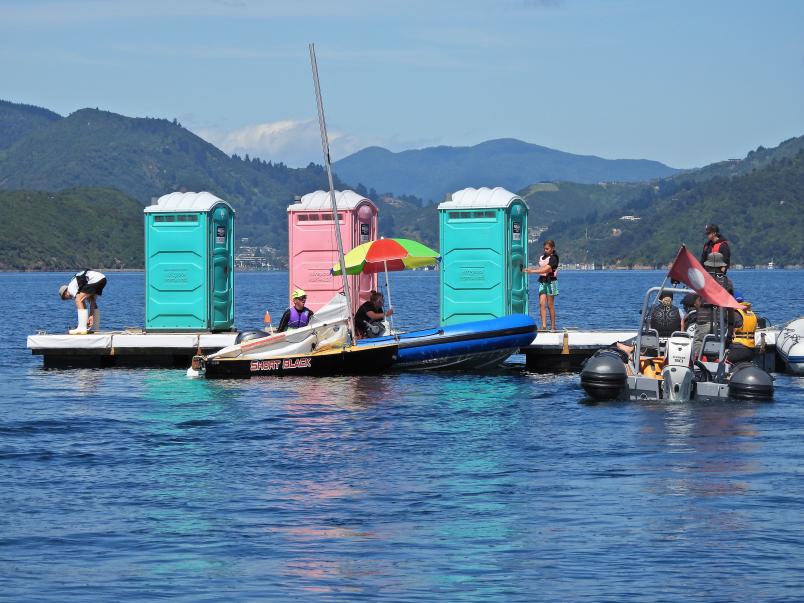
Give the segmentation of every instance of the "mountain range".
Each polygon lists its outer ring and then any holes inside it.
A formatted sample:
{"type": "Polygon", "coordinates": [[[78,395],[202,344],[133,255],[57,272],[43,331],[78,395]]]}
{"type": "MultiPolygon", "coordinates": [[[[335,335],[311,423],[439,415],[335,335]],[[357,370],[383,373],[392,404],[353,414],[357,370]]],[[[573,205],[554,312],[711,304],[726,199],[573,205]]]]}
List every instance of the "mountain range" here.
{"type": "Polygon", "coordinates": [[[351,183],[360,183],[373,189],[415,196],[431,201],[441,202],[446,194],[466,187],[499,186],[515,191],[539,181],[570,181],[578,183],[595,183],[603,181],[631,182],[648,180],[670,176],[680,171],[656,161],[637,159],[605,159],[594,156],[577,155],[513,139],[500,139],[487,141],[471,147],[440,146],[395,153],[380,147],[368,147],[334,163],[333,168],[340,178],[351,183]]]}
{"type": "MultiPolygon", "coordinates": [[[[0,269],[58,269],[81,266],[132,268],[142,266],[142,207],[156,197],[175,190],[207,190],[231,202],[237,211],[237,237],[249,237],[251,243],[272,246],[282,255],[287,248],[287,206],[298,195],[327,187],[324,169],[313,164],[299,170],[253,158],[227,155],[172,120],[127,117],[96,109],[82,109],[66,117],[38,107],[0,101],[0,220],[6,228],[0,240],[0,269]]],[[[582,182],[540,178],[535,170],[519,176],[525,185],[507,184],[512,154],[542,151],[546,165],[558,165],[558,152],[513,140],[490,141],[472,148],[499,149],[485,163],[476,157],[466,162],[478,169],[498,164],[500,176],[491,171],[449,185],[446,190],[456,190],[476,183],[519,190],[531,209],[531,239],[558,239],[563,261],[600,261],[622,265],[663,263],[671,259],[680,241],[699,243],[701,225],[710,220],[720,223],[735,243],[735,263],[765,262],[772,256],[777,263],[804,263],[801,192],[804,188],[804,137],[790,139],[773,148],[758,147],[743,159],[723,161],[697,170],[680,172],[653,162],[630,162],[625,172],[578,171],[577,155],[565,154],[573,167],[561,168],[582,182]],[[648,179],[634,183],[624,180],[641,177],[648,179]]],[[[380,235],[416,238],[431,246],[438,247],[438,223],[436,205],[392,188],[364,186],[365,178],[335,182],[338,188],[350,187],[374,200],[380,209],[380,235]]],[[[428,171],[422,163],[405,180],[435,182],[457,172],[442,169],[444,165],[462,163],[447,146],[435,151],[452,158],[432,162],[428,171]]],[[[620,164],[591,157],[600,167],[620,164]]]]}

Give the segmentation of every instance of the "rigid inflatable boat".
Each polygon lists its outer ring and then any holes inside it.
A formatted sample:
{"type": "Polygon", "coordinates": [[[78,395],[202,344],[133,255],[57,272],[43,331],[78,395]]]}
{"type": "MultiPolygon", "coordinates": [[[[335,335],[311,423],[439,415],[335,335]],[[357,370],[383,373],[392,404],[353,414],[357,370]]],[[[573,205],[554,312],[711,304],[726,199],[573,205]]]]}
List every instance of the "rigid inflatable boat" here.
{"type": "Polygon", "coordinates": [[[800,375],[804,374],[804,316],[791,321],[784,326],[776,338],[776,350],[789,372],[800,375]]]}
{"type": "MultiPolygon", "coordinates": [[[[661,291],[662,287],[648,289],[642,308],[643,319],[635,341],[631,358],[624,350],[611,348],[600,350],[584,363],[580,376],[581,385],[589,396],[598,400],[624,399],[629,400],[663,400],[674,401],[707,400],[731,398],[746,400],[765,400],[773,398],[773,378],[766,372],[749,362],[733,365],[726,361],[726,311],[722,308],[715,308],[718,321],[716,333],[705,336],[698,358],[693,356],[693,338],[688,332],[676,331],[667,338],[659,338],[657,330],[649,328],[648,301],[652,294],[661,291]]],[[[690,293],[689,289],[663,289],[676,293],[690,293]]]]}
{"type": "Polygon", "coordinates": [[[372,374],[382,372],[390,367],[397,357],[397,342],[378,342],[373,345],[354,346],[348,343],[348,309],[343,295],[337,295],[331,302],[316,312],[307,326],[278,333],[268,333],[261,331],[240,332],[235,343],[212,354],[195,356],[187,373],[190,377],[204,376],[208,378],[231,377],[245,378],[262,375],[309,375],[372,374]]]}
{"type": "Polygon", "coordinates": [[[470,322],[361,340],[357,342],[358,347],[394,342],[398,344],[398,356],[393,368],[411,370],[450,369],[467,369],[476,370],[494,367],[523,347],[532,344],[537,332],[537,325],[531,317],[523,314],[516,314],[494,319],[470,322]]]}

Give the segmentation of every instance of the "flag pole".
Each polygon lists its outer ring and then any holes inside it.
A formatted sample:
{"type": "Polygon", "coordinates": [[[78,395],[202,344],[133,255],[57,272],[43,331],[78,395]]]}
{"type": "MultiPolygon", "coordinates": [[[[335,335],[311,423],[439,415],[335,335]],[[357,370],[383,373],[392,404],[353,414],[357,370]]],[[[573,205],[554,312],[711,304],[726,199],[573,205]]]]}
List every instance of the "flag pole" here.
{"type": "Polygon", "coordinates": [[[330,152],[317,66],[314,44],[310,42],[309,51],[316,97],[322,147],[328,180],[330,200],[336,237],[347,308],[347,341],[351,344],[354,330],[351,299],[339,221],[331,166],[330,152]]]}

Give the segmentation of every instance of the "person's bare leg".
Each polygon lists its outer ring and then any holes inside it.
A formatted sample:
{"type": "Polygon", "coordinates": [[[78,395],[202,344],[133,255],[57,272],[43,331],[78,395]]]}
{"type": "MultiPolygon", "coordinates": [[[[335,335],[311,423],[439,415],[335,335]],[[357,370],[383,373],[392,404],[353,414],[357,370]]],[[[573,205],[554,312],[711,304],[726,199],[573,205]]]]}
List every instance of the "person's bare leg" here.
{"type": "Polygon", "coordinates": [[[554,303],[555,299],[552,295],[547,296],[547,300],[550,317],[551,330],[554,331],[556,330],[556,319],[554,303]]]}
{"type": "Polygon", "coordinates": [[[547,298],[546,294],[540,294],[539,299],[540,306],[541,328],[546,330],[546,298],[547,298]]]}
{"type": "Polygon", "coordinates": [[[77,293],[74,299],[75,303],[77,309],[88,309],[85,302],[91,297],[84,293],[77,293]]]}
{"type": "Polygon", "coordinates": [[[97,309],[96,296],[93,295],[88,297],[88,307],[89,311],[88,322],[88,327],[91,329],[95,328],[96,324],[96,313],[97,309]]]}

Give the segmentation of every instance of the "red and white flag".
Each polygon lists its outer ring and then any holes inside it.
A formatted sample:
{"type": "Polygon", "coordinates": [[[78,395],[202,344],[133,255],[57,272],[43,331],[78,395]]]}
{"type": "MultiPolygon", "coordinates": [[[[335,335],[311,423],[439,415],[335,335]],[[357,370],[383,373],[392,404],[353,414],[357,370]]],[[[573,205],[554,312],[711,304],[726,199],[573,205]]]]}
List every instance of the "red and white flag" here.
{"type": "Polygon", "coordinates": [[[668,273],[668,277],[685,284],[695,291],[707,304],[728,308],[742,308],[742,305],[735,300],[705,269],[700,263],[688,250],[686,246],[682,245],[668,273]]]}

